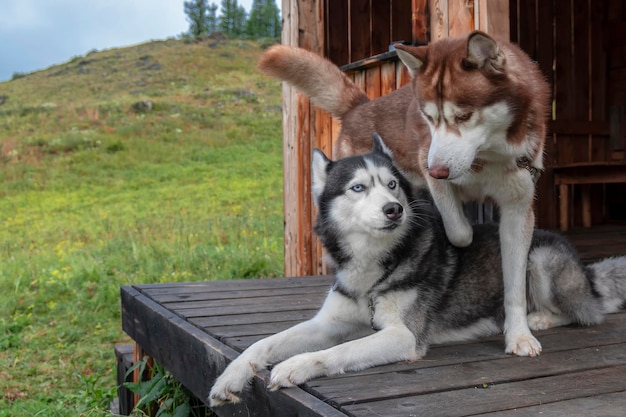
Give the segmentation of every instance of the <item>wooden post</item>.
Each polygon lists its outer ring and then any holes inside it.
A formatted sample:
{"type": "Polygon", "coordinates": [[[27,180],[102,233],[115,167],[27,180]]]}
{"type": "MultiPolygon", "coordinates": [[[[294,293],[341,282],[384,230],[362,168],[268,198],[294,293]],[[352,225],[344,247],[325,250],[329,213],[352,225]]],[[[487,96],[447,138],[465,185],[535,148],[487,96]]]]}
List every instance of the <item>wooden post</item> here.
{"type": "Polygon", "coordinates": [[[412,0],[412,40],[413,44],[428,44],[428,21],[429,21],[427,12],[428,0],[412,0]]]}
{"type": "MultiPolygon", "coordinates": [[[[283,84],[283,117],[284,215],[285,219],[284,242],[285,276],[298,276],[307,275],[318,269],[314,254],[319,250],[313,247],[312,235],[313,216],[310,192],[310,161],[312,147],[320,146],[315,142],[316,122],[316,114],[311,109],[307,98],[298,93],[293,87],[283,84]]],[[[323,0],[315,0],[304,2],[293,0],[282,0],[283,23],[282,30],[282,44],[301,47],[321,55],[324,51],[323,8],[323,0]]]]}
{"type": "MultiPolygon", "coordinates": [[[[147,365],[145,369],[143,374],[141,374],[141,370],[139,366],[133,370],[133,382],[138,383],[144,380],[149,380],[151,377],[152,369],[154,365],[154,360],[152,356],[148,355],[142,347],[134,341],[133,346],[133,364],[135,364],[147,357],[147,365]]],[[[142,410],[149,416],[154,416],[157,411],[154,405],[149,409],[142,410]]],[[[140,397],[137,393],[133,393],[133,408],[139,403],[140,397]]]]}

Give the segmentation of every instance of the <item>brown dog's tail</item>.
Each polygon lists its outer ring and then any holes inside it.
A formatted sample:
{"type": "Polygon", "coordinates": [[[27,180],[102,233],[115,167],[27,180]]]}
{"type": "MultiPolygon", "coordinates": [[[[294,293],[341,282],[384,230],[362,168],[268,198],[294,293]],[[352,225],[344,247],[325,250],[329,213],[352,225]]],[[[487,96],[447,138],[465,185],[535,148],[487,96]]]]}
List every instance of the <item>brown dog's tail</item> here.
{"type": "Polygon", "coordinates": [[[282,45],[275,45],[262,54],[257,67],[264,73],[289,83],[308,96],[313,104],[328,112],[334,117],[340,119],[351,109],[370,100],[365,93],[356,85],[335,65],[331,62],[309,51],[299,48],[282,45]]]}

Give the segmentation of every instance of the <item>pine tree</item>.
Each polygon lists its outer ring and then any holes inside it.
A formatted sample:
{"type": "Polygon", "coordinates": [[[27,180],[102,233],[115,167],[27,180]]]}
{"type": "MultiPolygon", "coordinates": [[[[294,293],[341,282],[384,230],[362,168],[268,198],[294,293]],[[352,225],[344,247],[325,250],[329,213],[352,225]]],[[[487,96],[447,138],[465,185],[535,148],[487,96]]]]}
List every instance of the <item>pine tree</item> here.
{"type": "Polygon", "coordinates": [[[209,9],[208,0],[192,0],[184,2],[184,11],[190,24],[189,29],[189,34],[195,37],[199,37],[210,33],[207,23],[207,14],[209,9]]]}
{"type": "Polygon", "coordinates": [[[246,32],[249,37],[269,37],[276,38],[280,37],[281,26],[280,21],[280,13],[276,5],[275,0],[254,0],[252,6],[249,19],[247,20],[246,32]]]}
{"type": "Polygon", "coordinates": [[[237,0],[222,0],[221,5],[221,11],[222,13],[219,20],[219,29],[228,36],[234,37],[238,37],[244,34],[246,22],[247,14],[243,6],[239,6],[237,0]]]}
{"type": "Polygon", "coordinates": [[[210,33],[214,32],[218,30],[218,22],[217,11],[218,7],[215,3],[211,3],[208,8],[207,17],[207,25],[208,33],[210,33]]]}

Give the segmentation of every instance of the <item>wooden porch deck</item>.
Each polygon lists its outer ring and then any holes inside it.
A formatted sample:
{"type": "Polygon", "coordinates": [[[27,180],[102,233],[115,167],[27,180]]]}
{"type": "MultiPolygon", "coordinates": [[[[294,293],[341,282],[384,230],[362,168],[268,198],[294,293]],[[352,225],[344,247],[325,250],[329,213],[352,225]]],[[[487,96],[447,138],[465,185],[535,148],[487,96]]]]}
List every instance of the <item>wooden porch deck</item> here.
{"type": "MultiPolygon", "coordinates": [[[[545,349],[539,358],[521,358],[504,354],[502,336],[461,344],[433,346],[424,359],[413,363],[398,363],[334,377],[316,379],[300,387],[270,393],[264,388],[269,374],[263,371],[255,380],[243,404],[214,409],[219,416],[269,416],[278,417],[301,416],[466,416],[473,415],[506,416],[624,416],[626,408],[626,311],[608,316],[604,324],[592,327],[564,327],[536,333],[545,349]]],[[[315,277],[140,285],[121,288],[123,329],[133,340],[167,369],[199,398],[205,399],[216,376],[241,351],[255,341],[312,317],[320,306],[332,281],[328,276],[315,277]]],[[[626,227],[572,232],[573,240],[586,260],[626,252],[626,227]]]]}

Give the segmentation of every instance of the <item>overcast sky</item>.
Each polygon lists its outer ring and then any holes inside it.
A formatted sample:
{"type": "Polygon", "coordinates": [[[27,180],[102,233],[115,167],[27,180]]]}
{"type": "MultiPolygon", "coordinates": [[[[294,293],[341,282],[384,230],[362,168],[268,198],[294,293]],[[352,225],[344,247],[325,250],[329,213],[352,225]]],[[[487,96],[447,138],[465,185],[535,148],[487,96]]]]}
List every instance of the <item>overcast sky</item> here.
{"type": "MultiPolygon", "coordinates": [[[[178,35],[187,30],[189,25],[183,10],[184,0],[0,0],[0,82],[10,80],[14,72],[27,73],[67,61],[76,56],[84,55],[92,49],[100,50],[137,44],[152,40],[159,40],[178,35]]],[[[249,11],[253,0],[240,0],[237,2],[249,11]]],[[[209,3],[221,4],[221,0],[209,0],[209,3]]]]}

